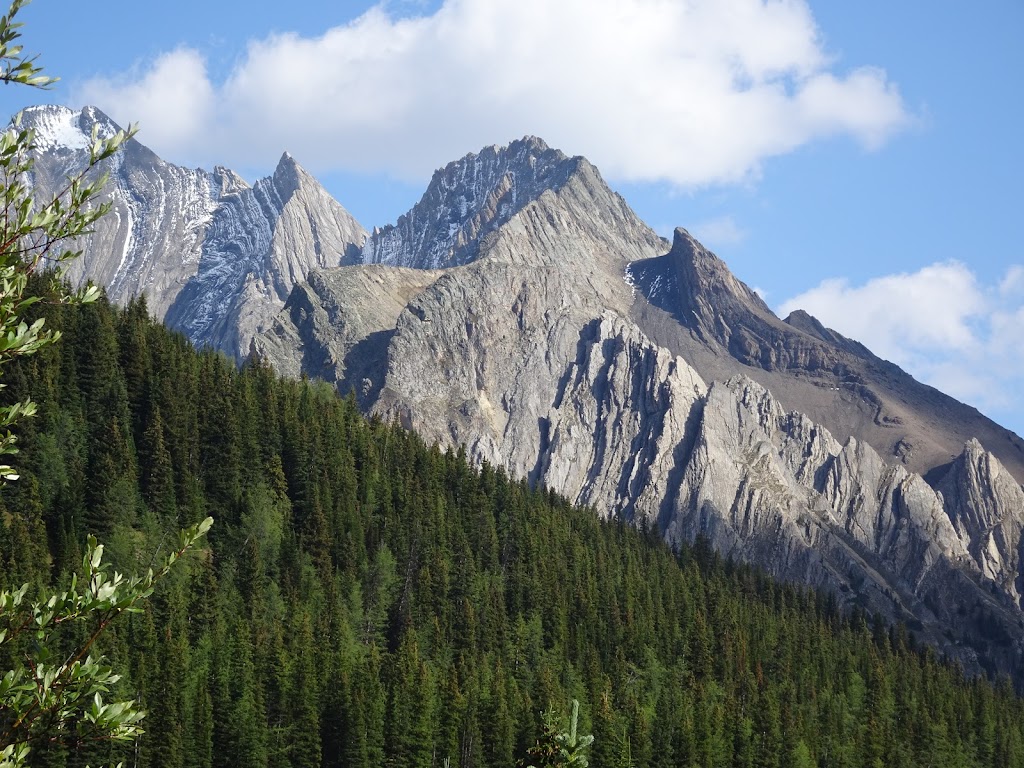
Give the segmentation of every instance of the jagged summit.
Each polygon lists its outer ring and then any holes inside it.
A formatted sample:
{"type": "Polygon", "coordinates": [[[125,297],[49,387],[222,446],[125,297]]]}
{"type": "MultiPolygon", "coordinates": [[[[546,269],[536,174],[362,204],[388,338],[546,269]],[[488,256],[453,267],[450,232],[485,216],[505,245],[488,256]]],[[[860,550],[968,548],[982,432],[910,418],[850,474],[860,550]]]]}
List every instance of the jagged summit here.
{"type": "Polygon", "coordinates": [[[285,200],[304,186],[309,188],[322,189],[320,183],[301,166],[298,162],[289,152],[285,151],[280,158],[270,179],[277,196],[285,200]]]}
{"type": "MultiPolygon", "coordinates": [[[[251,337],[280,310],[293,286],[315,267],[336,266],[362,246],[366,231],[286,151],[273,174],[251,186],[232,170],[217,166],[213,171],[186,168],[166,162],[134,138],[103,164],[110,177],[105,193],[113,208],[83,243],[83,257],[72,264],[68,276],[74,281],[93,280],[105,286],[111,300],[122,303],[144,292],[151,311],[171,326],[187,333],[195,344],[213,346],[241,359],[248,351],[251,337]]],[[[40,199],[64,189],[67,177],[81,171],[89,160],[87,152],[94,126],[101,137],[113,135],[120,127],[95,106],[77,110],[49,105],[25,109],[22,124],[36,131],[36,160],[31,179],[40,199]]]]}
{"type": "Polygon", "coordinates": [[[571,158],[536,137],[529,136],[504,146],[490,146],[451,163],[435,172],[425,193],[419,202],[393,225],[374,230],[363,249],[362,260],[366,263],[378,263],[429,269],[461,265],[472,261],[477,257],[481,240],[547,191],[558,192],[586,160],[579,157],[571,158]]]}
{"type": "Polygon", "coordinates": [[[681,282],[681,287],[692,307],[700,304],[706,313],[712,311],[723,312],[729,309],[742,308],[748,311],[775,316],[757,293],[735,277],[724,262],[700,243],[685,228],[677,227],[674,232],[672,249],[668,255],[676,264],[681,282]]]}
{"type": "Polygon", "coordinates": [[[770,323],[778,320],[760,297],[755,292],[734,276],[723,261],[704,247],[683,227],[675,228],[671,250],[665,255],[630,265],[627,278],[634,282],[647,299],[676,315],[679,320],[704,336],[728,343],[724,335],[731,330],[729,323],[723,323],[723,318],[736,314],[770,323]]]}

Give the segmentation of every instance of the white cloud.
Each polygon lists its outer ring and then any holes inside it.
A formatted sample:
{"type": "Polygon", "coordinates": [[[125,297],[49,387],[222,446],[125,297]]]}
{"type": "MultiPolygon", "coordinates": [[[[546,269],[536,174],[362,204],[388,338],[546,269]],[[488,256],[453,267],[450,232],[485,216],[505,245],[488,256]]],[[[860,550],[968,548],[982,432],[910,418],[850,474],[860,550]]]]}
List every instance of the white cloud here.
{"type": "Polygon", "coordinates": [[[927,266],[915,272],[890,275],[872,279],[862,285],[852,285],[845,279],[831,279],[782,303],[778,310],[781,317],[801,308],[835,330],[864,344],[877,355],[899,365],[920,380],[977,407],[1019,432],[1024,423],[1018,396],[1024,381],[1024,266],[1011,265],[1001,280],[986,286],[961,262],[945,262],[927,266]]]}
{"type": "Polygon", "coordinates": [[[288,33],[252,41],[224,82],[211,82],[196,51],[180,50],[164,55],[142,72],[88,82],[75,97],[78,103],[94,102],[120,122],[142,121],[142,140],[173,160],[253,167],[271,164],[285,148],[314,170],[375,170],[415,179],[471,149],[532,133],[571,153],[585,154],[613,178],[641,181],[663,180],[683,187],[741,181],[757,175],[761,161],[820,138],[844,134],[871,148],[905,125],[909,119],[897,89],[881,70],[866,68],[837,72],[824,49],[808,6],[799,0],[558,0],[447,0],[433,15],[396,19],[381,4],[352,22],[311,39],[288,33]]]}
{"type": "Polygon", "coordinates": [[[215,92],[207,77],[205,62],[197,52],[186,48],[180,48],[161,55],[143,72],[133,72],[114,79],[92,80],[84,84],[79,95],[80,103],[98,106],[124,125],[134,122],[145,124],[145,144],[172,157],[179,153],[189,153],[196,138],[202,136],[214,112],[215,92]]]}

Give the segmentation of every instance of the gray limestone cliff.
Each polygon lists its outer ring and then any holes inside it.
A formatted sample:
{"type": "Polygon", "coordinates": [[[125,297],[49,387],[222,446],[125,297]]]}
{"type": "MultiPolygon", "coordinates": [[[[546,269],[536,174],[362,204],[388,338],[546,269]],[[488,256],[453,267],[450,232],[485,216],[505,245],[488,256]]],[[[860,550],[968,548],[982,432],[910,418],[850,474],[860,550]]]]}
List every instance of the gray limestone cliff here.
{"type": "Polygon", "coordinates": [[[967,441],[975,438],[992,451],[1019,482],[1024,481],[1024,440],[970,407],[918,381],[893,364],[877,357],[861,344],[826,328],[805,312],[795,312],[785,320],[779,319],[754,292],[733,276],[724,263],[682,229],[677,229],[671,251],[656,258],[631,264],[628,272],[643,300],[634,303],[629,315],[659,344],[686,358],[706,379],[727,379],[738,370],[768,388],[789,409],[807,414],[843,441],[852,436],[873,446],[887,461],[898,460],[913,472],[938,477],[967,441]]]}
{"type": "MultiPolygon", "coordinates": [[[[286,153],[272,176],[250,186],[228,169],[189,169],[167,163],[133,139],[102,168],[111,175],[105,194],[113,209],[79,246],[83,257],[72,264],[68,277],[77,283],[89,279],[104,286],[111,300],[121,303],[145,293],[150,311],[174,328],[184,331],[195,344],[214,346],[241,360],[248,352],[251,338],[270,323],[295,285],[313,268],[337,265],[360,249],[366,232],[327,192],[286,153]]],[[[25,109],[22,124],[36,132],[36,151],[32,182],[39,199],[62,190],[68,176],[78,172],[87,164],[89,141],[94,125],[101,136],[110,136],[119,128],[99,110],[88,106],[79,112],[55,105],[25,109]]]]}

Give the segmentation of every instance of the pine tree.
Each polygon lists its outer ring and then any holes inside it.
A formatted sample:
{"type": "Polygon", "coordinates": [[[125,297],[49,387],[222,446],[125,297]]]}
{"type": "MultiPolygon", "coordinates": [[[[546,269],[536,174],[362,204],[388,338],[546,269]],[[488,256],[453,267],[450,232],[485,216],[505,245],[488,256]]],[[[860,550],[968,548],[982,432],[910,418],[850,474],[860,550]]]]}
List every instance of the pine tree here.
{"type": "Polygon", "coordinates": [[[159,406],[154,406],[148,425],[143,433],[139,450],[140,464],[143,468],[141,483],[144,498],[149,508],[163,520],[177,519],[174,475],[171,454],[167,447],[164,424],[159,406]]]}
{"type": "Polygon", "coordinates": [[[428,668],[421,657],[416,639],[412,632],[407,632],[403,637],[394,659],[388,699],[388,712],[389,734],[385,747],[388,763],[399,768],[428,768],[431,763],[433,748],[431,725],[433,716],[432,705],[434,694],[428,668]]]}

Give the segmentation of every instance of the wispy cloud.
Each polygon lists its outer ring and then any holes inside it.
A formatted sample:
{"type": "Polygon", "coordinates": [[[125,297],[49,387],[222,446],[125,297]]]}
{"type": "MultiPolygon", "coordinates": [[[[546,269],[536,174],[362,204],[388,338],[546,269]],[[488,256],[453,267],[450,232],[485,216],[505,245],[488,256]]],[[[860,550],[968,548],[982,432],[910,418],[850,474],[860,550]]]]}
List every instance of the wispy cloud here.
{"type": "Polygon", "coordinates": [[[744,241],[747,234],[731,215],[723,215],[695,224],[688,228],[700,241],[713,248],[720,248],[724,246],[736,245],[744,241]]]}
{"type": "Polygon", "coordinates": [[[869,67],[840,70],[825,51],[808,5],[798,0],[559,0],[447,0],[433,14],[406,18],[393,15],[383,3],[347,25],[330,29],[316,38],[284,33],[252,41],[224,81],[212,82],[197,51],[178,49],[142,66],[140,71],[87,81],[73,97],[78,104],[93,103],[121,122],[140,121],[143,141],[175,161],[255,167],[269,165],[287,148],[313,170],[371,170],[417,179],[470,149],[535,133],[567,151],[586,155],[611,177],[622,180],[665,181],[683,188],[755,178],[763,161],[824,137],[846,136],[871,149],[908,123],[908,115],[897,88],[881,70],[869,67]]]}
{"type": "Polygon", "coordinates": [[[865,344],[874,353],[897,364],[922,381],[983,410],[1016,431],[1022,432],[1021,416],[1016,406],[1024,379],[1024,267],[1012,264],[1000,280],[985,285],[966,265],[953,261],[929,265],[915,272],[882,276],[857,286],[842,278],[829,280],[780,304],[778,311],[781,316],[800,308],[817,317],[823,324],[865,344]]]}

